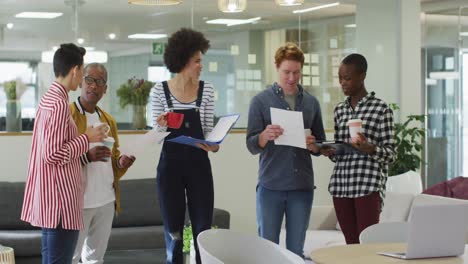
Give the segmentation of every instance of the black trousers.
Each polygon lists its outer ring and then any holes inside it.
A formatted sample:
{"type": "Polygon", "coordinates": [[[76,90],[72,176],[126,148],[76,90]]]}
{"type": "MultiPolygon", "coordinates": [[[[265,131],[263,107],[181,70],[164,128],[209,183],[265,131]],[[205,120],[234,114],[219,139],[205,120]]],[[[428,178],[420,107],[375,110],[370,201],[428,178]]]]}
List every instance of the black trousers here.
{"type": "Polygon", "coordinates": [[[207,155],[201,157],[186,159],[169,158],[162,153],[157,170],[157,188],[159,197],[161,213],[163,217],[165,232],[167,259],[168,264],[183,264],[183,255],[182,251],[183,243],[183,233],[186,207],[187,203],[192,228],[194,242],[196,253],[196,263],[201,264],[201,261],[196,238],[200,232],[211,228],[213,214],[214,200],[214,196],[213,181],[210,162],[207,155]]]}

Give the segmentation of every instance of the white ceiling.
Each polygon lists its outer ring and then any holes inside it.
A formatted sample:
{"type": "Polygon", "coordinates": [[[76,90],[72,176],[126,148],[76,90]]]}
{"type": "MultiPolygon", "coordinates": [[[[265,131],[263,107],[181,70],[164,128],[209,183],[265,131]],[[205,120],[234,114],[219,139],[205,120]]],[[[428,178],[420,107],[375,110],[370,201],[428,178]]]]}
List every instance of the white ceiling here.
{"type": "MultiPolygon", "coordinates": [[[[169,34],[181,27],[191,27],[191,10],[193,6],[194,20],[194,28],[204,32],[208,37],[223,34],[229,34],[235,31],[243,31],[247,29],[263,29],[272,28],[285,23],[290,23],[298,20],[298,15],[291,12],[296,9],[300,9],[335,2],[335,0],[305,0],[305,4],[300,7],[278,7],[273,0],[248,0],[246,12],[234,14],[224,14],[218,10],[216,0],[186,0],[180,5],[163,7],[159,6],[141,6],[128,4],[126,0],[84,0],[84,4],[79,7],[78,23],[79,27],[79,35],[87,40],[82,46],[93,46],[98,49],[113,52],[122,52],[129,49],[142,48],[147,48],[152,41],[144,40],[128,40],[127,35],[137,33],[164,33],[169,34]],[[245,25],[230,27],[222,25],[207,25],[204,20],[219,18],[251,18],[261,16],[261,21],[254,25],[245,25]],[[107,35],[112,32],[117,34],[117,39],[113,40],[107,39],[107,35]]],[[[0,52],[36,52],[48,49],[61,43],[74,41],[76,35],[72,30],[73,11],[71,6],[64,1],[74,1],[72,0],[0,0],[0,26],[9,23],[14,23],[14,28],[10,30],[4,28],[0,38],[0,52]],[[47,20],[14,18],[14,14],[24,11],[37,11],[60,12],[65,14],[55,19],[47,20]]],[[[355,0],[345,0],[338,6],[304,14],[301,16],[301,20],[318,19],[329,17],[344,16],[355,14],[355,0]]],[[[453,5],[468,1],[434,0],[421,0],[423,6],[429,6],[435,10],[437,5],[447,6],[448,2],[453,5]]]]}

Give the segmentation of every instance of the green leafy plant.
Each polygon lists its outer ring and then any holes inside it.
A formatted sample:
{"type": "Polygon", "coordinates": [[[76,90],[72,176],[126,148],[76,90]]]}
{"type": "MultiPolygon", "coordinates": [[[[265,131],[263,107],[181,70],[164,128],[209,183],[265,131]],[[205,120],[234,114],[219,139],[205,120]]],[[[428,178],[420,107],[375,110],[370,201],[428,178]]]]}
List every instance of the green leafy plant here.
{"type": "Polygon", "coordinates": [[[192,230],[192,226],[191,225],[187,225],[184,227],[183,234],[183,253],[190,253],[190,250],[191,242],[193,238],[192,230]]]}
{"type": "MultiPolygon", "coordinates": [[[[193,238],[192,229],[192,228],[191,224],[187,225],[186,225],[183,230],[183,253],[188,254],[190,253],[191,242],[193,238]]],[[[212,226],[213,229],[215,229],[218,227],[216,226],[212,226]]]]}
{"type": "Polygon", "coordinates": [[[121,85],[117,91],[117,95],[119,98],[119,103],[122,108],[130,104],[137,105],[147,105],[150,91],[154,84],[153,82],[147,81],[143,79],[138,79],[134,77],[129,79],[125,83],[121,85]]]}
{"type": "Polygon", "coordinates": [[[28,88],[19,80],[12,80],[10,81],[5,81],[3,85],[6,96],[8,100],[16,100],[20,99],[22,95],[25,91],[28,88]]]}
{"type": "MultiPolygon", "coordinates": [[[[425,129],[413,124],[415,123],[424,123],[425,119],[425,115],[409,115],[404,123],[394,123],[394,127],[395,129],[394,134],[396,158],[394,162],[389,165],[389,175],[392,176],[404,173],[411,170],[419,169],[422,163],[422,150],[423,148],[422,141],[425,135],[425,129]]],[[[397,104],[389,104],[390,108],[395,111],[400,109],[397,104]]]]}

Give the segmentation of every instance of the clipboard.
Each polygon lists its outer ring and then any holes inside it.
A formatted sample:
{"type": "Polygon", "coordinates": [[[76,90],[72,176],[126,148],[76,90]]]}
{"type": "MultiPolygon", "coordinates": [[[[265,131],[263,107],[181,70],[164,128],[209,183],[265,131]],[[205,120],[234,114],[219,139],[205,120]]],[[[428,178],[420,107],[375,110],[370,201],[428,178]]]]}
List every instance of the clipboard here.
{"type": "Polygon", "coordinates": [[[220,116],[220,117],[216,125],[213,129],[207,136],[206,140],[193,138],[188,136],[179,136],[175,138],[169,139],[166,141],[182,144],[189,145],[198,148],[197,143],[212,145],[220,144],[224,140],[228,133],[233,127],[241,115],[237,114],[230,114],[228,115],[220,116]]]}
{"type": "Polygon", "coordinates": [[[316,145],[321,148],[331,148],[335,149],[335,155],[357,154],[367,154],[353,147],[350,143],[335,141],[323,141],[321,142],[317,142],[316,145]]]}

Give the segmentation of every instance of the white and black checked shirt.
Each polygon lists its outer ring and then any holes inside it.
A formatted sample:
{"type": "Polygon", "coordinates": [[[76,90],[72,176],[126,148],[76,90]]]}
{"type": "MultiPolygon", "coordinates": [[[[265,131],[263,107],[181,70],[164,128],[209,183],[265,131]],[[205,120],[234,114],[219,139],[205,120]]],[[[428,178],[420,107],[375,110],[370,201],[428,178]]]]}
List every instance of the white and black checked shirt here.
{"type": "Polygon", "coordinates": [[[335,141],[350,142],[350,136],[347,124],[348,120],[358,118],[362,120],[363,133],[369,143],[376,146],[375,154],[371,155],[365,154],[349,154],[332,156],[331,158],[335,163],[329,186],[329,191],[333,197],[350,198],[355,198],[367,195],[373,192],[379,192],[383,199],[387,179],[388,165],[395,159],[394,142],[393,113],[386,103],[375,97],[375,93],[371,92],[360,100],[353,110],[349,97],[343,102],[337,105],[334,111],[335,134],[334,137],[335,141]]]}

